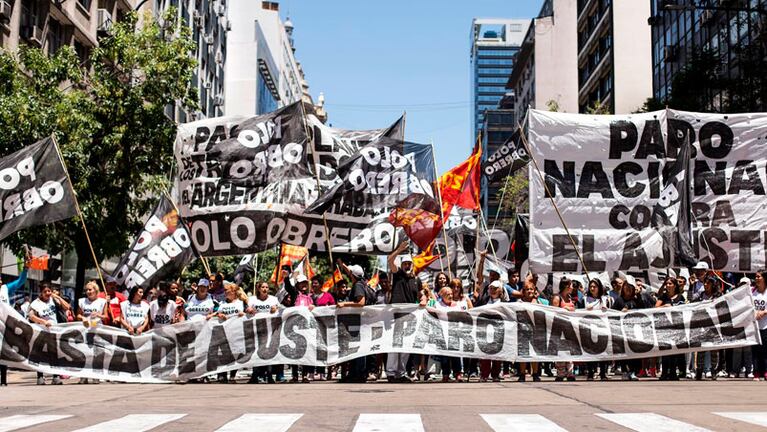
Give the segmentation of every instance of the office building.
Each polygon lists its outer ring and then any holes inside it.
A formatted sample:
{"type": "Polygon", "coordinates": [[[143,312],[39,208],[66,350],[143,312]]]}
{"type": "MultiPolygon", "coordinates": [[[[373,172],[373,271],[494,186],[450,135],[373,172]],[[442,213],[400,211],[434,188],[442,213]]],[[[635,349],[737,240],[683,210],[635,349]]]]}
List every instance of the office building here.
{"type": "Polygon", "coordinates": [[[557,111],[577,113],[579,109],[578,100],[578,75],[576,26],[577,20],[576,0],[546,0],[538,16],[532,20],[521,47],[515,58],[512,72],[506,84],[507,90],[513,91],[515,101],[513,105],[514,117],[522,123],[529,108],[545,110],[556,108],[557,111]]]}
{"type": "Polygon", "coordinates": [[[511,19],[483,19],[477,18],[472,21],[471,38],[471,62],[472,100],[473,106],[472,113],[473,137],[477,135],[483,126],[484,122],[484,111],[488,109],[495,109],[507,93],[505,85],[512,70],[514,56],[518,52],[529,25],[529,20],[511,19]]]}
{"type": "Polygon", "coordinates": [[[639,0],[577,0],[578,85],[579,91],[578,97],[579,111],[584,112],[597,105],[603,105],[610,113],[630,113],[640,108],[652,94],[652,70],[651,37],[647,22],[650,15],[650,2],[639,0]]]}
{"type": "MultiPolygon", "coordinates": [[[[229,59],[226,66],[227,86],[225,101],[227,115],[253,115],[266,113],[300,100],[313,105],[302,67],[295,57],[296,46],[293,38],[294,26],[288,17],[283,23],[280,16],[279,3],[269,1],[255,2],[251,0],[229,0],[229,4],[232,27],[228,43],[229,59]]],[[[323,117],[321,105],[318,110],[323,117]]]]}
{"type": "MultiPolygon", "coordinates": [[[[691,52],[708,51],[722,60],[716,64],[718,77],[737,80],[743,74],[741,56],[746,48],[764,38],[764,24],[767,17],[767,0],[758,0],[738,2],[696,2],[700,7],[691,7],[693,3],[686,0],[672,2],[651,0],[652,16],[649,21],[652,38],[652,54],[653,96],[659,101],[666,101],[669,96],[674,78],[688,65],[691,52]]],[[[701,106],[699,110],[720,111],[728,101],[727,95],[717,92],[712,92],[703,98],[707,106],[701,106]]],[[[763,105],[750,108],[755,111],[767,111],[767,105],[763,105]]]]}
{"type": "MultiPolygon", "coordinates": [[[[517,128],[513,109],[496,108],[484,111],[482,130],[482,147],[488,151],[482,154],[484,160],[509,138],[517,128]]],[[[503,180],[488,182],[486,178],[481,176],[480,203],[486,221],[489,227],[504,227],[506,223],[513,224],[513,220],[509,220],[513,215],[506,211],[499,211],[501,188],[504,182],[503,180]]]]}

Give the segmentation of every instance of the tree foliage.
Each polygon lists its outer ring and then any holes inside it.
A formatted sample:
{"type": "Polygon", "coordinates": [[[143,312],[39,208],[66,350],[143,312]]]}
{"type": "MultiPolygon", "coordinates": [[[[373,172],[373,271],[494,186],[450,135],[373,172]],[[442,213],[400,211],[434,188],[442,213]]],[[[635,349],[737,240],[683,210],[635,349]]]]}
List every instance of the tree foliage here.
{"type": "MultiPolygon", "coordinates": [[[[159,22],[147,14],[138,27],[138,16],[134,13],[114,24],[108,37],[102,38],[83,63],[71,47],[65,46],[49,57],[39,49],[21,46],[15,53],[0,50],[0,150],[8,154],[47,136],[54,135],[63,153],[98,259],[117,256],[124,252],[160,193],[169,187],[168,176],[173,159],[174,122],[165,116],[164,107],[176,103],[192,110],[196,105],[190,82],[197,63],[192,56],[195,47],[189,29],[175,21],[175,11],[169,10],[159,22]]],[[[20,232],[6,240],[17,252],[24,243],[36,245],[53,253],[74,249],[78,256],[78,274],[90,254],[79,220],[72,219],[20,232]]]]}

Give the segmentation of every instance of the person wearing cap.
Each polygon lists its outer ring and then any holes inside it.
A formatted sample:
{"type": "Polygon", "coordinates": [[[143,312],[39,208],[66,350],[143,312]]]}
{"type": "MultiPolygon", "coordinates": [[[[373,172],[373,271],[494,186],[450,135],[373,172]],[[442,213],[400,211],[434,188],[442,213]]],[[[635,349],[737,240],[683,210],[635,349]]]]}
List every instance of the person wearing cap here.
{"type": "MultiPolygon", "coordinates": [[[[293,303],[288,307],[304,307],[310,310],[314,310],[314,302],[309,291],[309,279],[303,274],[298,274],[295,278],[295,290],[294,294],[288,294],[293,303]]],[[[301,366],[301,381],[305,383],[310,382],[313,377],[315,369],[313,366],[301,366]]],[[[299,365],[291,365],[292,377],[291,382],[299,382],[299,365]]],[[[285,279],[285,286],[287,287],[290,282],[285,279]]]]}
{"type": "Polygon", "coordinates": [[[216,312],[218,308],[218,304],[209,293],[209,289],[210,281],[206,278],[202,278],[198,283],[197,292],[188,299],[185,306],[186,317],[191,321],[197,321],[206,320],[216,312]]]}
{"type": "MultiPolygon", "coordinates": [[[[355,265],[347,266],[339,259],[337,262],[342,271],[348,274],[352,281],[352,287],[349,296],[349,300],[345,302],[338,302],[337,308],[352,307],[364,307],[368,302],[375,304],[375,292],[367,286],[364,277],[364,271],[360,265],[355,265]]],[[[350,361],[349,372],[347,376],[341,379],[341,382],[350,383],[365,383],[367,379],[366,357],[359,357],[350,361]]]]}
{"type": "Polygon", "coordinates": [[[700,261],[692,268],[695,278],[694,282],[691,280],[687,297],[689,302],[695,301],[695,296],[704,290],[704,282],[709,269],[708,263],[704,261],[700,261]]]}
{"type": "Polygon", "coordinates": [[[501,279],[500,273],[494,269],[490,269],[488,272],[488,279],[486,282],[484,274],[485,263],[488,252],[487,250],[480,252],[480,259],[477,274],[477,279],[473,293],[473,302],[475,306],[481,306],[489,303],[489,289],[490,283],[498,281],[504,289],[505,293],[502,301],[507,302],[513,297],[517,298],[521,297],[521,292],[515,289],[505,287],[501,279]]]}
{"type": "MultiPolygon", "coordinates": [[[[422,281],[414,274],[412,256],[405,253],[409,245],[407,240],[398,246],[387,258],[388,267],[391,275],[391,287],[390,304],[418,304],[419,300],[419,293],[422,287],[422,281]],[[397,262],[399,257],[399,265],[397,262]]],[[[391,383],[397,382],[404,383],[408,383],[413,382],[406,376],[409,353],[388,353],[386,367],[387,381],[391,383]]]]}
{"type": "MultiPolygon", "coordinates": [[[[715,380],[718,372],[717,370],[719,359],[719,350],[699,352],[695,354],[695,380],[701,380],[704,378],[715,380]]],[[[703,284],[703,290],[694,295],[692,302],[696,302],[711,301],[720,296],[719,281],[714,275],[709,275],[704,277],[703,284]]]]}
{"type": "Polygon", "coordinates": [[[104,279],[105,286],[105,290],[98,294],[99,298],[105,298],[109,304],[109,318],[102,320],[103,324],[118,327],[120,327],[120,320],[122,315],[121,308],[122,303],[127,300],[127,296],[117,290],[118,285],[116,279],[108,274],[104,279]]]}

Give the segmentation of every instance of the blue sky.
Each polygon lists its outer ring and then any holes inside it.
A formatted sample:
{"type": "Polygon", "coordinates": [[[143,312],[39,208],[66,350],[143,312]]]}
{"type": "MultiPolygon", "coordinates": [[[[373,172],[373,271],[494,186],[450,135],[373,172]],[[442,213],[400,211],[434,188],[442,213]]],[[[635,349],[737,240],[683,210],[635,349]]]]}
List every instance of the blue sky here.
{"type": "Polygon", "coordinates": [[[320,91],[324,92],[330,124],[336,127],[362,129],[386,127],[403,112],[407,110],[406,140],[435,144],[438,169],[442,173],[466,158],[472,145],[469,58],[471,20],[475,17],[531,18],[538,13],[542,0],[324,0],[281,0],[280,7],[283,19],[289,14],[295,28],[294,35],[297,59],[303,64],[312,95],[316,99],[320,91]]]}

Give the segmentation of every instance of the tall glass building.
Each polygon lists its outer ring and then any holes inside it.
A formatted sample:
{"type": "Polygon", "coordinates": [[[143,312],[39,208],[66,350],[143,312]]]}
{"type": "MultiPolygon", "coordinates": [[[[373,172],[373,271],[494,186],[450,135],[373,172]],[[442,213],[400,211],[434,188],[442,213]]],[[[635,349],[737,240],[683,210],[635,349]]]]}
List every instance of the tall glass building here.
{"type": "Polygon", "coordinates": [[[486,19],[476,18],[472,21],[471,40],[471,59],[473,114],[473,133],[476,140],[477,133],[483,128],[485,110],[497,108],[502,98],[509,92],[505,87],[512,70],[514,56],[519,50],[531,20],[495,19],[486,19]]]}

